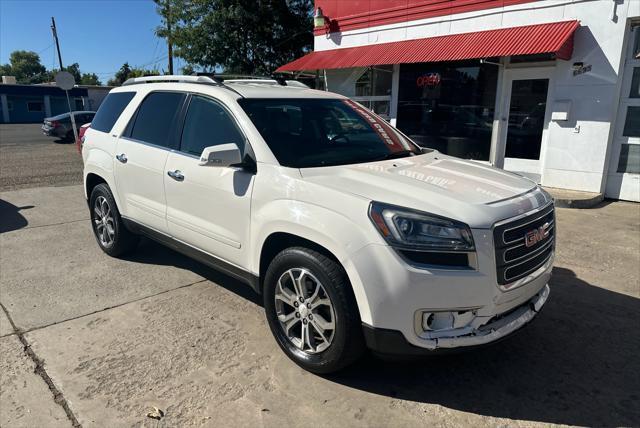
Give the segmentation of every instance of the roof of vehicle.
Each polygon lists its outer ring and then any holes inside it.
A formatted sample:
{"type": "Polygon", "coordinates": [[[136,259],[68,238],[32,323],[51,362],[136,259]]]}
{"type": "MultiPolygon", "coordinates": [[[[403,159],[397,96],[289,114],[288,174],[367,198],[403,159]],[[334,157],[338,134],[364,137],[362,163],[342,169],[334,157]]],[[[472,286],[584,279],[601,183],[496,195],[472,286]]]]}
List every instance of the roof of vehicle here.
{"type": "Polygon", "coordinates": [[[208,93],[222,90],[236,98],[270,98],[274,99],[283,98],[311,98],[334,99],[344,99],[344,96],[330,92],[315,90],[298,86],[287,86],[275,85],[270,82],[249,82],[245,80],[237,83],[220,83],[203,76],[178,76],[166,75],[164,76],[153,76],[129,79],[119,88],[114,89],[115,92],[137,90],[135,89],[157,90],[168,89],[175,90],[179,88],[186,91],[208,93]]]}
{"type": "Polygon", "coordinates": [[[343,96],[334,93],[306,88],[293,86],[285,86],[265,84],[255,83],[229,83],[224,85],[231,88],[246,98],[271,98],[275,99],[282,98],[318,98],[329,99],[344,98],[343,96]]]}

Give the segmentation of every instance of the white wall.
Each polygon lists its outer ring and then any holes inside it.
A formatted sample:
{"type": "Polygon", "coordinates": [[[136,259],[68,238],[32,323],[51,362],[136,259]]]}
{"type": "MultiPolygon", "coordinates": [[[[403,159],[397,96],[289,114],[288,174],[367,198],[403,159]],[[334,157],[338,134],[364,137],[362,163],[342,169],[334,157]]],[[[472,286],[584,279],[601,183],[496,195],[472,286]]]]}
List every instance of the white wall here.
{"type": "MultiPolygon", "coordinates": [[[[578,19],[582,25],[575,34],[573,55],[570,61],[556,60],[552,84],[554,100],[571,100],[572,106],[568,122],[549,122],[546,153],[542,168],[542,183],[548,186],[596,192],[603,191],[606,174],[607,149],[610,142],[610,128],[615,119],[614,114],[618,101],[620,64],[626,24],[629,17],[640,16],[640,0],[546,0],[537,2],[462,14],[452,15],[350,31],[328,37],[323,35],[315,37],[315,50],[324,50],[468,32],[578,19]],[[574,76],[571,67],[574,62],[581,62],[592,67],[589,73],[574,76]]],[[[350,70],[329,70],[327,75],[329,80],[329,90],[348,94],[350,70]]]]}

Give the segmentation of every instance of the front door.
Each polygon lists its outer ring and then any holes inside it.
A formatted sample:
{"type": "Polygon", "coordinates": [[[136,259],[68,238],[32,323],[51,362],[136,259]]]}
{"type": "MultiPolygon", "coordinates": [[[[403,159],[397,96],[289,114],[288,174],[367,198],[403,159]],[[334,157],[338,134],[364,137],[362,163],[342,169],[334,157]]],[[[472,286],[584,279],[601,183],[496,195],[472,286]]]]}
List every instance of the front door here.
{"type": "Polygon", "coordinates": [[[504,74],[503,94],[504,104],[501,109],[502,134],[499,140],[499,147],[498,154],[503,157],[503,168],[523,175],[541,183],[541,160],[544,154],[547,126],[549,120],[548,105],[552,70],[548,68],[536,68],[534,69],[505,69],[504,74]]]}
{"type": "Polygon", "coordinates": [[[246,140],[231,115],[222,104],[211,98],[197,95],[193,95],[187,110],[179,149],[170,153],[166,163],[164,178],[167,207],[167,219],[169,232],[171,236],[196,248],[238,266],[246,266],[247,244],[250,222],[250,205],[254,174],[239,167],[232,167],[201,166],[199,157],[205,147],[231,143],[237,144],[242,152],[246,140]]]}
{"type": "Polygon", "coordinates": [[[611,160],[606,188],[606,197],[640,202],[640,27],[636,26],[632,31],[628,46],[623,73],[623,81],[617,120],[615,126],[611,160]]]}

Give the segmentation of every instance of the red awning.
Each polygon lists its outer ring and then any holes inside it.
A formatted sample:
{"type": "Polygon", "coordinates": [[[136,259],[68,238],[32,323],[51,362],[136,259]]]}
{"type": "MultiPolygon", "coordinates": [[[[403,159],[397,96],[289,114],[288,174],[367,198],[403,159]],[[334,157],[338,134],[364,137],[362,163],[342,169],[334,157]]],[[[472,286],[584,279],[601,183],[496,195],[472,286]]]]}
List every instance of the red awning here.
{"type": "Polygon", "coordinates": [[[552,53],[558,58],[566,60],[570,59],[573,48],[573,35],[580,23],[574,20],[554,23],[533,25],[442,36],[388,43],[313,52],[278,68],[276,72],[359,67],[408,63],[449,61],[506,56],[552,53]]]}

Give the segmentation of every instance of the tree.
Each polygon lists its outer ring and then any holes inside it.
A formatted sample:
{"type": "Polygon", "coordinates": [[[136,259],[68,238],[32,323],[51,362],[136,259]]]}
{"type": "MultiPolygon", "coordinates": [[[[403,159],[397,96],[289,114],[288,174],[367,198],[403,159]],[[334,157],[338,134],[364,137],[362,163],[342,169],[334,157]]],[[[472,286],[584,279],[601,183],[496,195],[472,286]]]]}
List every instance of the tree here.
{"type": "Polygon", "coordinates": [[[2,75],[11,75],[16,77],[17,83],[27,84],[36,83],[40,83],[48,80],[48,74],[45,67],[40,62],[40,58],[37,53],[30,51],[19,50],[11,53],[10,56],[10,64],[6,64],[1,66],[2,75]]]}
{"type": "Polygon", "coordinates": [[[162,14],[169,9],[170,15],[163,15],[163,20],[172,24],[172,33],[168,35],[165,27],[158,28],[157,35],[166,38],[171,37],[177,55],[191,64],[199,66],[206,70],[222,67],[226,72],[242,74],[269,74],[279,66],[301,56],[311,48],[313,40],[311,15],[313,8],[312,0],[158,0],[158,13],[162,14]]]}
{"type": "Polygon", "coordinates": [[[184,75],[193,75],[195,72],[195,68],[190,64],[185,64],[181,69],[181,73],[184,75]]]}
{"type": "Polygon", "coordinates": [[[92,85],[97,86],[102,85],[102,84],[95,73],[83,73],[80,80],[80,84],[85,85],[92,85]]]}
{"type": "Polygon", "coordinates": [[[114,78],[110,79],[107,83],[107,85],[112,86],[117,86],[121,85],[128,79],[133,77],[137,77],[158,75],[161,73],[157,70],[149,70],[141,68],[132,68],[126,61],[119,70],[115,73],[114,78]]]}
{"type": "Polygon", "coordinates": [[[81,79],[81,75],[80,68],[78,63],[74,63],[70,65],[63,69],[73,75],[75,83],[80,85],[81,79]]]}

